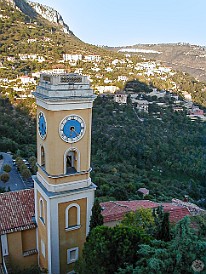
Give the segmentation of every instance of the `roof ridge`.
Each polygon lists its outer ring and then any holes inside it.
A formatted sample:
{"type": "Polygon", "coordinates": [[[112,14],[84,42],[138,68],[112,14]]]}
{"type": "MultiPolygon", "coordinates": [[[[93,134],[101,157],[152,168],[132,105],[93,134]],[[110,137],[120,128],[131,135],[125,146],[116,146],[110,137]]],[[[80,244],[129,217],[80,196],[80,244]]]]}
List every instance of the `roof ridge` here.
{"type": "Polygon", "coordinates": [[[10,195],[14,193],[16,194],[17,193],[29,191],[30,192],[35,190],[32,188],[27,188],[29,189],[25,189],[10,191],[8,191],[0,193],[0,196],[6,195],[10,195]]]}
{"type": "MultiPolygon", "coordinates": [[[[119,204],[118,205],[119,201],[113,201],[113,203],[121,207],[124,207],[129,209],[131,208],[127,205],[119,204]]],[[[121,201],[124,202],[126,201],[121,201]]],[[[126,202],[128,202],[127,200],[126,202]]]]}

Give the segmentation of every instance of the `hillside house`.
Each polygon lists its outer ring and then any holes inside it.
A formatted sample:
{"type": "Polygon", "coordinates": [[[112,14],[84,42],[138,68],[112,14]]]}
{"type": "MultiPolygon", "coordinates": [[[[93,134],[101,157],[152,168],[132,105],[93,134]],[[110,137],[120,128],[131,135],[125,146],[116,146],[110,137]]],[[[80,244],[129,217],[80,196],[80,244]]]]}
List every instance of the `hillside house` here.
{"type": "Polygon", "coordinates": [[[183,107],[179,106],[173,106],[173,110],[176,112],[180,112],[184,110],[183,107]]]}
{"type": "Polygon", "coordinates": [[[104,81],[105,84],[108,84],[113,82],[114,81],[107,79],[109,78],[105,78],[104,81]]]}
{"type": "Polygon", "coordinates": [[[128,98],[127,94],[123,93],[116,93],[114,96],[114,101],[120,104],[127,104],[127,96],[128,98]]]}
{"type": "Polygon", "coordinates": [[[121,75],[119,76],[118,77],[117,81],[121,81],[125,82],[129,79],[127,78],[129,77],[121,75]]]}
{"type": "Polygon", "coordinates": [[[76,62],[80,60],[82,60],[82,55],[80,54],[63,54],[63,60],[66,61],[76,62]]]}
{"type": "Polygon", "coordinates": [[[36,82],[33,77],[30,77],[26,75],[22,76],[18,78],[20,79],[22,84],[24,85],[31,84],[35,84],[36,82]]]}
{"type": "Polygon", "coordinates": [[[97,91],[101,94],[104,93],[114,93],[119,89],[115,86],[96,86],[97,91]]]}
{"type": "Polygon", "coordinates": [[[111,67],[107,67],[106,66],[105,71],[110,72],[114,71],[113,70],[111,67]]]}
{"type": "Polygon", "coordinates": [[[155,88],[153,88],[153,91],[149,93],[149,96],[156,96],[158,98],[165,97],[166,95],[166,91],[164,90],[159,91],[155,88]]]}
{"type": "Polygon", "coordinates": [[[192,115],[196,116],[200,116],[204,115],[204,111],[200,109],[198,108],[200,107],[194,106],[193,105],[192,109],[189,110],[189,114],[192,115]]]}
{"type": "Polygon", "coordinates": [[[192,97],[191,94],[187,93],[189,92],[183,91],[182,90],[182,94],[185,99],[185,100],[190,101],[192,101],[192,97]]]}
{"type": "Polygon", "coordinates": [[[92,62],[100,62],[101,60],[101,56],[99,55],[85,55],[83,60],[85,61],[92,62]]]}
{"type": "Polygon", "coordinates": [[[7,56],[7,61],[11,62],[15,62],[16,60],[16,58],[12,56],[7,56]]]}
{"type": "Polygon", "coordinates": [[[147,100],[144,100],[132,99],[132,103],[134,104],[138,111],[144,112],[148,113],[148,109],[149,103],[147,100]]]}

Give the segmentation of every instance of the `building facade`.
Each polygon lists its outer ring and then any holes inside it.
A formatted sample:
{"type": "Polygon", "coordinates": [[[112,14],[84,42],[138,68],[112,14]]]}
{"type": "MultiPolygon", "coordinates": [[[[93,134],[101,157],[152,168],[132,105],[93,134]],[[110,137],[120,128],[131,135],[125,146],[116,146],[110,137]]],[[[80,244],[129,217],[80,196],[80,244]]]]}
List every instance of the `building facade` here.
{"type": "Polygon", "coordinates": [[[34,184],[35,202],[35,214],[37,225],[37,245],[39,266],[43,269],[47,269],[49,273],[72,273],[74,263],[80,255],[89,230],[89,225],[94,198],[95,186],[91,181],[90,174],[91,129],[92,111],[93,101],[95,97],[86,77],[75,74],[41,74],[40,82],[34,94],[36,98],[37,108],[37,161],[38,169],[34,184]]]}

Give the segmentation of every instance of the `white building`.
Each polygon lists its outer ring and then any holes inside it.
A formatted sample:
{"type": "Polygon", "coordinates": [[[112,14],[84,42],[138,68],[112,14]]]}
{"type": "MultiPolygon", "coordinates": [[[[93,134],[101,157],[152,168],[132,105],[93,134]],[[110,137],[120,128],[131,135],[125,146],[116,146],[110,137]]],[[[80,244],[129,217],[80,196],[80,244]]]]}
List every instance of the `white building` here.
{"type": "Polygon", "coordinates": [[[191,94],[190,94],[186,91],[182,91],[182,95],[184,96],[185,100],[192,101],[192,97],[191,94]]]}
{"type": "Polygon", "coordinates": [[[148,113],[148,108],[149,102],[146,100],[141,100],[133,99],[132,101],[136,106],[136,108],[140,111],[148,113]]]}
{"type": "Polygon", "coordinates": [[[118,77],[117,81],[121,81],[125,82],[129,79],[127,78],[129,77],[121,75],[119,76],[118,77]]]}
{"type": "Polygon", "coordinates": [[[105,93],[114,93],[119,89],[115,86],[97,86],[96,88],[100,94],[105,93]]]}
{"type": "Polygon", "coordinates": [[[100,62],[101,60],[101,59],[100,55],[85,55],[84,57],[84,61],[93,62],[100,62]]]}
{"type": "Polygon", "coordinates": [[[114,70],[110,67],[108,67],[104,69],[108,72],[112,72],[114,70]]]}
{"type": "Polygon", "coordinates": [[[78,60],[82,60],[82,55],[80,54],[63,54],[63,60],[66,61],[77,62],[78,60]]]}
{"type": "Polygon", "coordinates": [[[127,104],[127,94],[123,93],[117,93],[119,94],[115,94],[114,99],[114,101],[120,104],[127,104]]]}
{"type": "Polygon", "coordinates": [[[22,81],[20,82],[25,85],[28,84],[32,83],[35,84],[36,82],[33,77],[31,77],[24,75],[26,76],[22,76],[18,78],[22,81]]]}

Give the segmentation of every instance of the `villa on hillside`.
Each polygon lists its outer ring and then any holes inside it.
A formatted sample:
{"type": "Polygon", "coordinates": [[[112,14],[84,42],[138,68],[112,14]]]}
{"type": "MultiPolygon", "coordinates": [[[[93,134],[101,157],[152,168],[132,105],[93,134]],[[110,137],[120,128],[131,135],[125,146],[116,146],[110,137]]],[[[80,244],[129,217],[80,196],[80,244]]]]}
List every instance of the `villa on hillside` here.
{"type": "Polygon", "coordinates": [[[136,107],[138,111],[144,112],[148,113],[148,109],[149,103],[147,100],[144,100],[132,99],[132,102],[136,107]]]}
{"type": "Polygon", "coordinates": [[[127,97],[128,95],[126,93],[122,92],[117,92],[114,96],[114,101],[120,104],[127,104],[127,97]]]}

